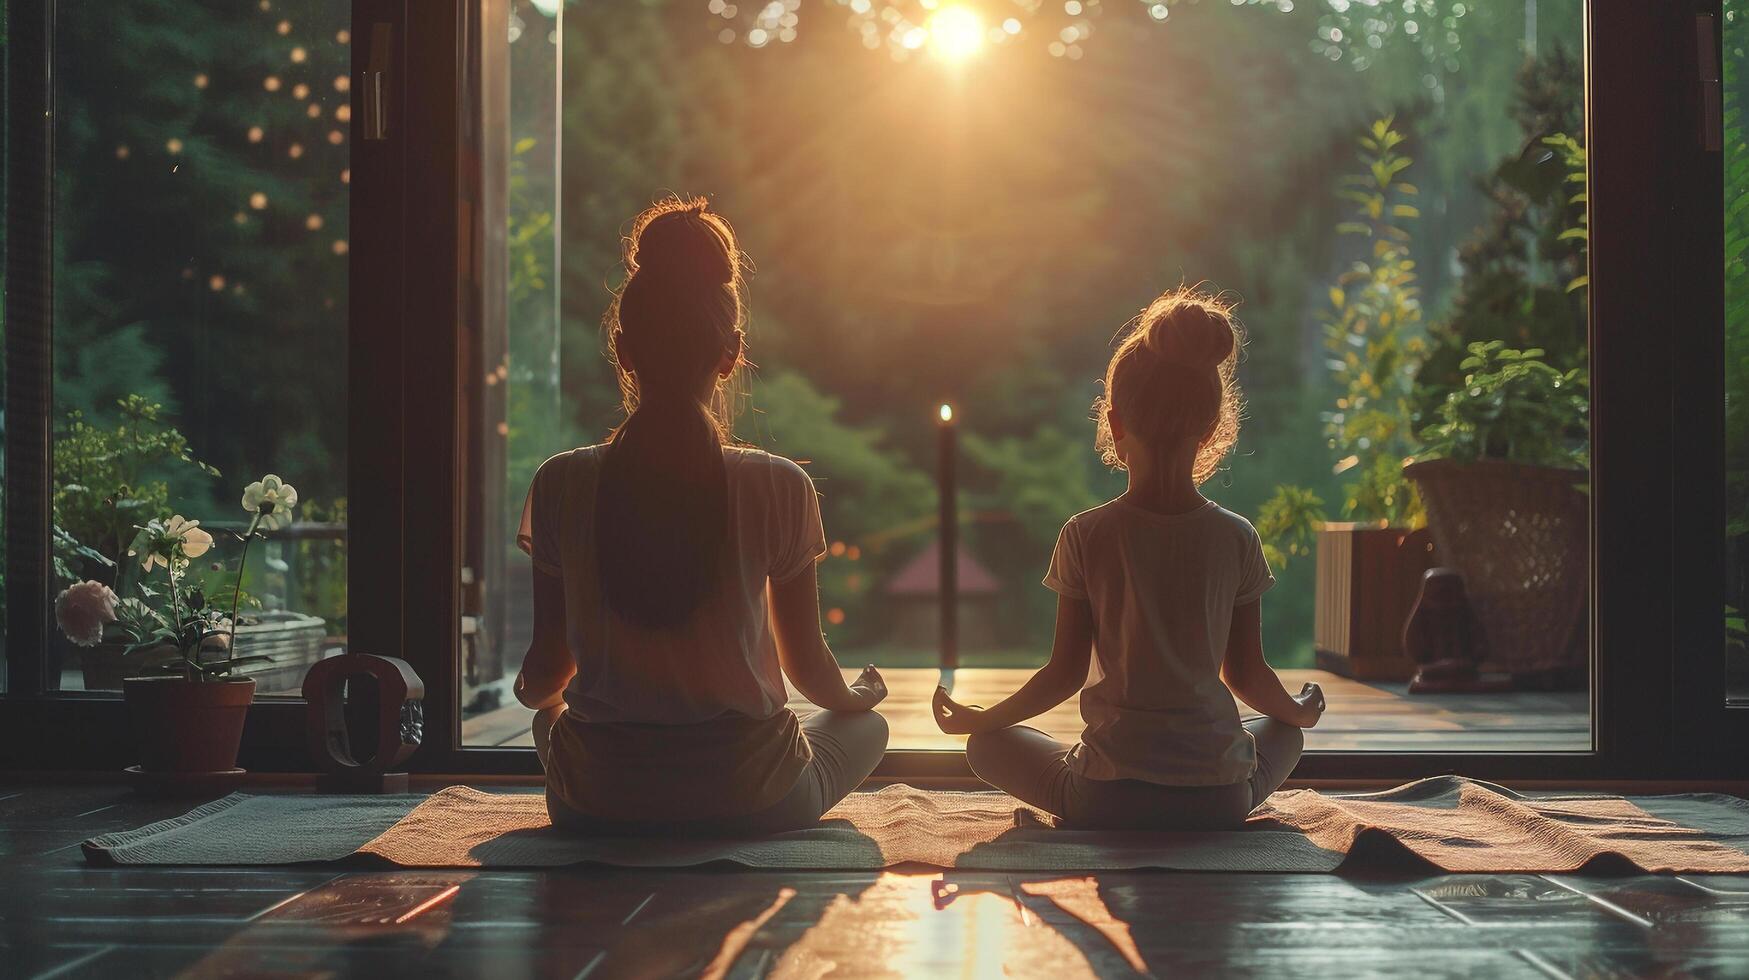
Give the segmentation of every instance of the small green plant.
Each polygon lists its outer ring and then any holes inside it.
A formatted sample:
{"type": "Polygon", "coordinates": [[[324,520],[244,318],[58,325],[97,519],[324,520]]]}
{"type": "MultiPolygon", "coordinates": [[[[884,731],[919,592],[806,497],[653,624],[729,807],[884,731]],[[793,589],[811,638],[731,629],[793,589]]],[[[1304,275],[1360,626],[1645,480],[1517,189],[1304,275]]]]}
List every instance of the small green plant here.
{"type": "Polygon", "coordinates": [[[1546,363],[1542,349],[1515,350],[1498,341],[1470,343],[1468,356],[1459,366],[1466,371],[1462,385],[1449,392],[1437,410],[1435,422],[1421,430],[1424,457],[1453,459],[1464,462],[1493,459],[1564,468],[1587,468],[1588,377],[1583,367],[1562,371],[1546,363]]]}
{"type": "Polygon", "coordinates": [[[185,437],[162,417],[162,406],[136,394],[118,400],[119,422],[112,428],[91,423],[79,410],[69,413],[53,444],[54,484],[52,494],[56,571],[63,579],[76,580],[97,572],[91,565],[112,567],[119,562],[140,525],[170,517],[170,488],[164,477],[178,468],[190,468],[206,476],[218,477],[218,470],[193,456],[185,437]]]}
{"type": "MultiPolygon", "coordinates": [[[[1406,140],[1389,116],[1374,121],[1360,139],[1362,172],[1345,177],[1338,195],[1356,205],[1352,217],[1336,226],[1339,233],[1368,239],[1366,256],[1354,261],[1329,289],[1330,305],[1323,318],[1327,364],[1340,393],[1333,410],[1323,414],[1328,445],[1336,456],[1335,472],[1348,476],[1339,510],[1344,519],[1413,526],[1422,520],[1421,504],[1402,467],[1418,449],[1411,423],[1415,376],[1425,352],[1417,271],[1410,253],[1411,235],[1399,222],[1420,216],[1411,201],[1418,188],[1401,178],[1414,161],[1400,149],[1406,140]]],[[[1309,553],[1317,525],[1326,520],[1323,501],[1308,488],[1283,485],[1260,511],[1258,528],[1272,562],[1281,568],[1293,557],[1309,553]]]]}
{"type": "Polygon", "coordinates": [[[1315,548],[1317,526],[1324,521],[1325,503],[1316,493],[1306,488],[1283,484],[1260,508],[1255,526],[1264,544],[1265,558],[1273,568],[1285,568],[1291,560],[1310,556],[1315,548]]]}

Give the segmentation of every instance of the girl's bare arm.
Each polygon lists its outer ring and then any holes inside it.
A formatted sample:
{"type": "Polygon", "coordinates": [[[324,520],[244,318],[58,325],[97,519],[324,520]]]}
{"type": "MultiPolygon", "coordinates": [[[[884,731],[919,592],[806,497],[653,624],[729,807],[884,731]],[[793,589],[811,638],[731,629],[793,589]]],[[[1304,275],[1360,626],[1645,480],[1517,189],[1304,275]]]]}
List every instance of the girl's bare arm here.
{"type": "Polygon", "coordinates": [[[533,572],[534,619],[532,640],[515,684],[515,694],[522,704],[537,711],[563,706],[563,691],[577,671],[566,641],[565,595],[562,577],[535,568],[533,572]]]}
{"type": "Polygon", "coordinates": [[[1235,608],[1221,671],[1222,680],[1235,697],[1253,709],[1275,720],[1302,728],[1315,727],[1324,707],[1322,692],[1316,684],[1308,684],[1297,698],[1289,694],[1264,658],[1261,637],[1260,602],[1254,601],[1235,608]]]}
{"type": "Polygon", "coordinates": [[[1093,628],[1091,608],[1087,600],[1060,596],[1051,658],[1014,694],[988,709],[962,705],[954,701],[942,687],[935,692],[933,708],[935,718],[942,731],[949,734],[972,734],[1009,727],[1056,707],[1077,693],[1086,682],[1091,658],[1093,628]]]}
{"type": "Polygon", "coordinates": [[[784,673],[799,692],[812,703],[828,710],[855,711],[871,709],[886,697],[887,689],[878,671],[870,664],[852,685],[846,685],[838,664],[820,629],[817,571],[811,564],[805,571],[784,582],[770,582],[768,588],[771,614],[780,664],[784,673]]]}

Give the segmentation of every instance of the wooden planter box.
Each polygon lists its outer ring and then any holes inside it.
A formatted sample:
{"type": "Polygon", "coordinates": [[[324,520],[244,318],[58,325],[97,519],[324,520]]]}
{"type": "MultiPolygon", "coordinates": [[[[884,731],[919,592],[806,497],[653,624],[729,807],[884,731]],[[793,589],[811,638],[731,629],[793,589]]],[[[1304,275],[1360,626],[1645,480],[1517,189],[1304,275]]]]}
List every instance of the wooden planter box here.
{"type": "Polygon", "coordinates": [[[1368,680],[1408,680],[1417,667],[1402,650],[1403,627],[1412,607],[1424,572],[1433,565],[1432,539],[1426,531],[1365,524],[1328,523],[1319,530],[1316,543],[1314,643],[1317,667],[1342,676],[1368,680]]]}
{"type": "MultiPolygon", "coordinates": [[[[247,664],[235,671],[235,677],[255,679],[257,694],[300,694],[307,669],[322,658],[326,627],[322,618],[289,612],[260,613],[262,621],[240,625],[237,630],[238,655],[271,656],[272,662],[247,664]]],[[[79,651],[86,690],[121,690],[124,678],[140,676],[148,667],[177,660],[174,651],[168,650],[159,657],[144,651],[131,657],[123,657],[124,644],[106,643],[79,651]]]]}

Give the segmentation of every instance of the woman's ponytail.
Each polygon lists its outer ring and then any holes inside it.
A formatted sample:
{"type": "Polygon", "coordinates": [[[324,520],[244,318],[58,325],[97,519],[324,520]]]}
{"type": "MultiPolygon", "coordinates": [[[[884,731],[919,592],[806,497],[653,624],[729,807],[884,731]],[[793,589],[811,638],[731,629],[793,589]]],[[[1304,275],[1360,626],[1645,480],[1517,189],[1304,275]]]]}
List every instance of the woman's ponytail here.
{"type": "Polygon", "coordinates": [[[726,471],[722,450],[730,424],[718,370],[726,359],[739,366],[743,312],[739,252],[731,227],[702,201],[670,199],[647,210],[636,219],[626,241],[625,263],[628,276],[603,319],[628,418],[615,432],[599,474],[594,521],[598,578],[605,605],[624,620],[650,629],[682,624],[721,583],[729,526],[726,471]]]}

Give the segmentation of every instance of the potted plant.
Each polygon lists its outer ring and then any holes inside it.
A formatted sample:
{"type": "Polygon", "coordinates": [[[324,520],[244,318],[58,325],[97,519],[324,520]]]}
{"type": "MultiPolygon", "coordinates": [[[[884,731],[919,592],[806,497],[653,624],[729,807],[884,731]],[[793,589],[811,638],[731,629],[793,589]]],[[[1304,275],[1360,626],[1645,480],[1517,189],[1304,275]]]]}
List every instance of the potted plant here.
{"type": "MultiPolygon", "coordinates": [[[[141,524],[171,518],[169,479],[185,476],[203,479],[217,476],[219,471],[192,455],[186,438],[163,418],[162,406],[138,394],[117,400],[115,424],[98,423],[76,410],[69,413],[58,428],[54,444],[52,555],[55,578],[68,584],[91,579],[127,593],[125,553],[141,524]]],[[[77,651],[60,642],[50,644],[51,672],[57,676],[64,663],[84,668],[86,689],[118,689],[125,640],[107,640],[77,651]]]]}
{"type": "Polygon", "coordinates": [[[1411,202],[1417,189],[1402,178],[1413,161],[1400,150],[1404,138],[1388,117],[1373,122],[1360,140],[1363,172],[1345,178],[1341,195],[1356,205],[1351,219],[1338,225],[1339,234],[1366,239],[1366,251],[1331,286],[1324,326],[1327,360],[1341,393],[1324,417],[1326,434],[1336,459],[1335,472],[1346,477],[1338,521],[1330,520],[1319,495],[1306,487],[1281,486],[1259,512],[1257,526],[1272,565],[1280,569],[1299,556],[1316,557],[1314,647],[1319,667],[1347,676],[1369,679],[1407,679],[1415,667],[1401,651],[1401,631],[1422,573],[1432,561],[1419,501],[1401,467],[1417,448],[1411,423],[1415,374],[1425,349],[1418,331],[1422,314],[1409,234],[1399,222],[1419,216],[1411,202]]]}
{"type": "Polygon", "coordinates": [[[1563,370],[1546,363],[1543,349],[1515,350],[1498,341],[1469,343],[1463,383],[1448,393],[1433,423],[1422,430],[1423,457],[1405,470],[1419,488],[1442,562],[1461,573],[1479,633],[1477,639],[1483,662],[1513,675],[1520,685],[1563,686],[1583,678],[1584,644],[1580,642],[1587,603],[1589,523],[1587,425],[1589,403],[1587,374],[1581,366],[1563,370]]]}
{"type": "Polygon", "coordinates": [[[140,524],[126,554],[142,568],[132,596],[121,598],[103,582],[88,580],[73,584],[56,598],[56,615],[62,631],[73,643],[90,648],[117,631],[127,638],[126,655],[137,663],[141,675],[125,678],[123,688],[141,757],[140,770],[147,773],[220,773],[234,771],[243,725],[256,685],[253,678],[237,676],[237,668],[271,658],[236,655],[236,622],[245,597],[242,582],[251,542],[287,524],[298,499],[295,488],[270,475],[245,487],[241,505],[250,516],[246,531],[234,535],[243,547],[233,581],[219,592],[209,593],[200,576],[191,574],[191,564],[212,549],[214,537],[197,522],[178,515],[140,524]]]}

